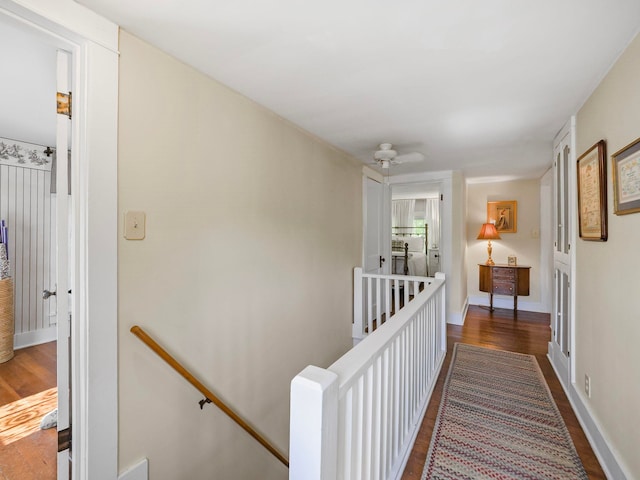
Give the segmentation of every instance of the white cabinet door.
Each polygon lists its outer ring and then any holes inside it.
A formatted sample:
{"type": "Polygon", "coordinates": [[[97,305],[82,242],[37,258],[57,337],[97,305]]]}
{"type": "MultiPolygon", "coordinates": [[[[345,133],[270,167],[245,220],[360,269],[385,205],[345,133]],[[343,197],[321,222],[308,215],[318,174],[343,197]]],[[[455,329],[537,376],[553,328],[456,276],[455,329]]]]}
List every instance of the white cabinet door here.
{"type": "Polygon", "coordinates": [[[574,219],[572,213],[575,209],[572,200],[574,196],[575,186],[573,182],[574,166],[573,148],[575,132],[574,120],[572,119],[557,137],[554,143],[554,270],[554,298],[551,322],[552,336],[549,349],[550,358],[563,384],[568,387],[571,382],[572,317],[573,307],[572,284],[572,242],[575,235],[574,219]]]}

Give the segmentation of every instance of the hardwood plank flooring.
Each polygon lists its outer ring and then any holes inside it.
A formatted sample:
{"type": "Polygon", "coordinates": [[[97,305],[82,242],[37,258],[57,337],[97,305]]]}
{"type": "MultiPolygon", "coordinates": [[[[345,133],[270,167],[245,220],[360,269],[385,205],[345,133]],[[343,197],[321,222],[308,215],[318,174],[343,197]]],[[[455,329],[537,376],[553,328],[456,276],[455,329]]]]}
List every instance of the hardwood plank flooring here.
{"type": "Polygon", "coordinates": [[[56,480],[57,439],[56,429],[39,430],[39,423],[43,414],[55,408],[56,396],[56,342],[44,344],[17,350],[14,358],[0,365],[0,480],[56,480]]]}
{"type": "Polygon", "coordinates": [[[438,411],[444,383],[449,368],[453,346],[457,342],[534,355],[540,366],[555,401],[562,415],[586,471],[590,479],[607,479],[598,461],[546,356],[550,337],[549,314],[544,314],[520,311],[515,316],[513,310],[495,309],[493,313],[484,307],[471,306],[467,314],[464,326],[447,325],[447,340],[448,348],[445,360],[413,449],[402,477],[403,480],[415,480],[421,477],[438,411]]]}

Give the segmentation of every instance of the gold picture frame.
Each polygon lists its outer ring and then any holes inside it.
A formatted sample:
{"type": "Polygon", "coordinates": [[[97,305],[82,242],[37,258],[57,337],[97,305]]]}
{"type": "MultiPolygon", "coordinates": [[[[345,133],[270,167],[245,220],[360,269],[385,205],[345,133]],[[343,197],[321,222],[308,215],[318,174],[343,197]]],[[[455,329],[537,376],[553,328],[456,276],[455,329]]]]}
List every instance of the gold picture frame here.
{"type": "Polygon", "coordinates": [[[636,140],[615,153],[612,157],[612,166],[614,197],[614,214],[621,215],[640,212],[640,137],[636,140]]]}
{"type": "Polygon", "coordinates": [[[499,234],[506,233],[517,233],[517,201],[513,200],[509,201],[497,201],[487,202],[487,223],[494,223],[499,234]]]}
{"type": "Polygon", "coordinates": [[[606,144],[605,140],[600,140],[577,159],[577,181],[578,203],[579,235],[583,240],[600,241],[606,241],[608,237],[607,226],[607,190],[606,159],[606,144]]]}

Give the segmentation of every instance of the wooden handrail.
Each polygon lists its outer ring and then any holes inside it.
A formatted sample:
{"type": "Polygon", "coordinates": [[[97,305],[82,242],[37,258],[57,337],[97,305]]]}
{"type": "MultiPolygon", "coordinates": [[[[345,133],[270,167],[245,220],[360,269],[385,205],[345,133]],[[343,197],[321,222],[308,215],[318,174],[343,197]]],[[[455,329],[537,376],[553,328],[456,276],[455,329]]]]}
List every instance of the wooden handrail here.
{"type": "Polygon", "coordinates": [[[147,334],[143,329],[138,326],[134,326],[129,330],[142,341],[175,370],[204,395],[209,400],[213,403],[255,439],[287,467],[289,467],[289,460],[284,456],[272,445],[220,399],[212,392],[208,389],[192,374],[176,360],[147,334]]]}

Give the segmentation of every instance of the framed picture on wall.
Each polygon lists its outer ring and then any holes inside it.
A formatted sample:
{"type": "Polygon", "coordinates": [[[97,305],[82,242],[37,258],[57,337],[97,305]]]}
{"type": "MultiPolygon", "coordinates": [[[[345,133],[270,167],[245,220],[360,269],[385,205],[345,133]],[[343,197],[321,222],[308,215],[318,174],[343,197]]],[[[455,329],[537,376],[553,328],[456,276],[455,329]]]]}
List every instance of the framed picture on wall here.
{"type": "Polygon", "coordinates": [[[501,234],[504,233],[517,233],[517,201],[512,200],[510,201],[493,201],[487,203],[487,223],[494,223],[497,231],[501,234]]]}
{"type": "Polygon", "coordinates": [[[577,176],[579,231],[579,236],[584,240],[607,241],[607,191],[606,168],[606,144],[604,140],[600,140],[577,159],[577,176]]]}
{"type": "Polygon", "coordinates": [[[633,142],[617,152],[612,157],[613,184],[614,192],[614,214],[619,215],[640,212],[640,137],[633,142]]]}

